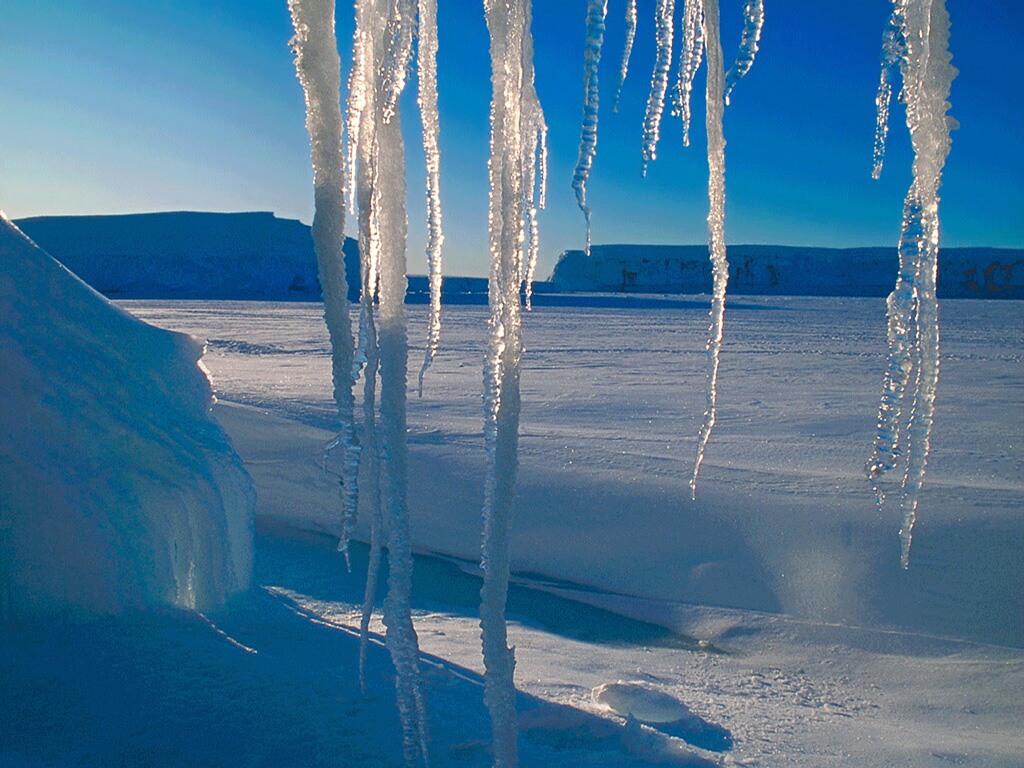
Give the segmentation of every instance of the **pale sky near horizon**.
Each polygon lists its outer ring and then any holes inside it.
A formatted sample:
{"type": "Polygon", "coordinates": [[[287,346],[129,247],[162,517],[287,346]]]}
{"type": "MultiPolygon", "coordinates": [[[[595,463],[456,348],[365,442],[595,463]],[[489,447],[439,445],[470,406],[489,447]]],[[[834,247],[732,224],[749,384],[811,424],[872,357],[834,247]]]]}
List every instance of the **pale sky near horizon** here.
{"type": "MultiPolygon", "coordinates": [[[[271,210],[281,217],[311,219],[312,193],[302,96],[287,45],[291,30],[285,0],[153,0],[6,0],[0,38],[0,207],[11,216],[168,210],[271,210]]],[[[889,162],[880,182],[869,179],[880,40],[890,4],[884,0],[770,0],[759,58],[726,112],[728,241],[840,246],[895,244],[911,159],[902,108],[894,109],[889,162]]],[[[943,243],[1024,247],[1024,109],[1017,72],[1024,7],[1008,0],[983,3],[949,0],[954,64],[961,70],[950,101],[961,128],[955,133],[942,191],[943,243]]],[[[653,0],[640,0],[640,27],[620,112],[608,109],[622,47],[624,0],[609,0],[608,30],[601,70],[602,104],[598,151],[590,189],[596,242],[696,243],[705,241],[706,190],[702,98],[695,98],[692,147],[681,147],[679,122],[666,115],[658,161],[640,178],[640,129],[653,59],[653,0]]],[[[446,219],[446,271],[452,274],[486,274],[486,174],[489,84],[487,38],[480,1],[439,0],[443,197],[446,219]]],[[[539,91],[551,128],[550,209],[541,215],[542,275],[548,274],[560,250],[581,246],[585,230],[569,184],[577,150],[581,104],[584,0],[535,0],[534,27],[539,91]]],[[[423,174],[413,87],[404,102],[409,152],[410,272],[423,272],[423,174]]],[[[741,0],[722,2],[725,56],[734,55],[739,35],[741,0]]],[[[338,0],[338,36],[345,59],[351,37],[351,1],[338,0]]]]}

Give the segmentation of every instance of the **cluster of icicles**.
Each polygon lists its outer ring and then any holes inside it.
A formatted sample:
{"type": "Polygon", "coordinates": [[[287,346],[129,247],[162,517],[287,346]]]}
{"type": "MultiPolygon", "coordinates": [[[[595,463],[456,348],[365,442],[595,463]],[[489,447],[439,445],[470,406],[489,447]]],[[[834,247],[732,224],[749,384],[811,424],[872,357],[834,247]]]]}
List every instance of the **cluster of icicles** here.
{"type": "MultiPolygon", "coordinates": [[[[360,631],[360,682],[363,686],[369,629],[383,550],[388,553],[389,577],[382,618],[394,667],[405,760],[409,766],[428,764],[426,714],[418,667],[418,642],[411,616],[412,555],[407,508],[406,392],[408,343],[405,314],[407,221],[404,149],[399,104],[416,56],[417,95],[426,168],[427,249],[430,301],[426,352],[419,374],[419,388],[438,348],[441,327],[442,231],[437,74],[437,0],[354,0],[356,21],[345,115],[340,107],[341,64],[335,35],[334,0],[288,0],[296,33],[292,43],[298,77],[304,90],[314,172],[315,212],[312,230],[332,351],[332,375],[341,431],[333,445],[343,450],[341,548],[347,558],[361,490],[371,523],[370,557],[360,631]],[[352,330],[342,247],[348,206],[358,220],[361,299],[357,333],[352,330]],[[363,377],[362,419],[355,419],[355,386],[363,377]]],[[[528,309],[539,248],[537,213],[544,205],[547,170],[547,128],[534,83],[531,0],[482,0],[490,39],[492,86],[489,176],[489,337],[483,372],[484,434],[488,459],[483,516],[481,619],[486,704],[491,715],[494,765],[506,768],[517,765],[514,654],[507,641],[505,610],[509,578],[509,535],[518,461],[522,288],[528,309]]],[[[927,459],[938,371],[938,346],[935,277],[938,242],[937,190],[949,143],[948,93],[952,75],[944,0],[896,0],[884,41],[873,174],[881,172],[893,72],[898,66],[915,155],[913,182],[905,203],[898,282],[889,300],[889,352],[877,436],[868,471],[881,502],[880,478],[905,458],[902,488],[904,564],[927,459]]],[[[763,0],[745,0],[739,55],[726,73],[720,40],[718,0],[683,0],[682,39],[672,113],[681,117],[683,144],[688,146],[694,76],[706,57],[706,125],[708,152],[708,234],[714,281],[708,344],[707,400],[690,486],[693,494],[714,422],[728,270],[724,232],[724,109],[738,80],[750,70],[758,49],[764,17],[763,0]]],[[[599,94],[598,77],[608,1],[587,0],[583,124],[572,186],[590,232],[587,182],[596,156],[599,94]]],[[[655,159],[673,54],[675,0],[656,0],[656,59],[643,124],[641,153],[644,166],[655,159]]],[[[616,109],[625,82],[638,23],[637,0],[625,0],[626,35],[615,91],[616,109]]]]}
{"type": "MultiPolygon", "coordinates": [[[[744,22],[737,59],[726,73],[720,39],[718,0],[683,0],[682,33],[673,111],[682,121],[682,144],[688,147],[691,116],[690,99],[696,73],[706,56],[706,116],[709,208],[707,217],[709,254],[712,266],[713,283],[707,351],[706,405],[690,482],[691,495],[695,497],[700,470],[717,415],[717,387],[724,332],[724,316],[728,269],[725,239],[725,143],[722,117],[736,83],[750,71],[757,53],[764,20],[764,0],[746,0],[743,9],[744,22]]],[[[585,216],[587,254],[591,249],[591,211],[587,197],[587,185],[597,150],[599,102],[598,72],[604,40],[608,0],[587,0],[584,64],[584,105],[580,145],[572,182],[578,206],[585,216]]],[[[675,0],[657,0],[655,14],[656,53],[644,118],[641,141],[642,171],[646,174],[647,164],[655,160],[669,83],[675,33],[675,0]]],[[[637,0],[628,0],[625,9],[625,39],[612,108],[616,110],[627,75],[638,23],[637,0]]]]}

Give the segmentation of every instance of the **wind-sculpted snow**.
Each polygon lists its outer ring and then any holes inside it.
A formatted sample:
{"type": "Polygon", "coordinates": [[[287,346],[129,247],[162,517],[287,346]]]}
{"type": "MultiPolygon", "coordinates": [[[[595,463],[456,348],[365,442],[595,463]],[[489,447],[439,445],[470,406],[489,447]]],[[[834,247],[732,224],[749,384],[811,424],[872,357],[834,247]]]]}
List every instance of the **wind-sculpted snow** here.
{"type": "Polygon", "coordinates": [[[591,242],[591,212],[587,199],[587,183],[596,154],[599,110],[599,84],[598,73],[604,39],[607,0],[588,0],[586,20],[586,38],[584,56],[584,100],[582,126],[577,160],[573,175],[572,184],[578,206],[584,215],[586,226],[586,240],[585,251],[589,253],[591,242]]]}
{"type": "Polygon", "coordinates": [[[345,453],[341,492],[343,504],[339,546],[348,560],[348,541],[357,515],[359,446],[354,418],[353,371],[354,348],[348,300],[348,285],[343,252],[345,213],[345,159],[342,149],[343,123],[339,104],[340,78],[340,60],[336,46],[333,0],[288,0],[296,35],[291,42],[295,57],[296,71],[305,95],[307,129],[310,137],[314,182],[315,209],[312,233],[324,303],[324,314],[332,344],[332,378],[340,425],[339,439],[345,453]]]}
{"type": "Polygon", "coordinates": [[[682,144],[689,147],[689,135],[691,120],[691,96],[694,78],[703,58],[704,40],[703,25],[704,5],[703,0],[685,0],[683,19],[683,44],[680,57],[677,88],[677,109],[682,122],[683,133],[682,144]]]}
{"type": "Polygon", "coordinates": [[[713,285],[710,315],[711,319],[707,344],[708,363],[704,420],[700,429],[690,488],[691,494],[695,499],[697,483],[706,448],[717,418],[717,387],[724,330],[724,317],[726,290],[729,277],[724,228],[725,222],[725,142],[723,126],[725,76],[720,38],[718,0],[704,0],[704,34],[707,59],[706,90],[706,115],[709,211],[708,216],[708,249],[712,264],[713,285]]]}
{"type": "Polygon", "coordinates": [[[0,403],[0,599],[0,621],[24,616],[105,614],[163,605],[202,610],[219,606],[230,594],[248,588],[252,564],[252,518],[255,500],[250,479],[223,431],[211,417],[212,392],[200,360],[204,347],[195,338],[149,326],[114,306],[40,249],[0,213],[0,365],[4,391],[0,403]]]}
{"type": "Polygon", "coordinates": [[[422,137],[426,168],[427,224],[427,253],[430,311],[426,350],[418,378],[418,391],[422,397],[424,377],[438,351],[441,329],[442,250],[444,240],[440,191],[440,157],[439,142],[440,124],[438,110],[437,65],[437,0],[419,0],[418,45],[418,102],[422,125],[422,137]]]}
{"type": "Polygon", "coordinates": [[[490,41],[492,87],[488,217],[490,259],[488,344],[484,368],[484,438],[488,458],[483,516],[481,615],[482,643],[485,672],[485,700],[491,718],[494,765],[499,768],[513,768],[518,762],[513,650],[508,646],[505,613],[509,579],[511,514],[518,464],[520,392],[520,363],[522,352],[520,288],[524,271],[522,245],[533,231],[530,202],[538,157],[534,138],[543,121],[533,84],[532,0],[485,0],[484,6],[490,41]]]}
{"type": "Polygon", "coordinates": [[[637,0],[627,0],[625,15],[625,34],[624,45],[620,63],[619,72],[613,103],[613,111],[617,112],[622,92],[628,73],[630,60],[635,39],[638,20],[637,0]]]}
{"type": "MultiPolygon", "coordinates": [[[[936,290],[939,246],[938,187],[951,142],[950,131],[955,122],[948,116],[950,87],[955,74],[949,50],[949,19],[944,0],[894,0],[891,37],[903,44],[893,44],[887,31],[886,45],[898,50],[907,124],[914,152],[913,179],[905,200],[899,247],[900,265],[896,285],[888,301],[888,355],[879,410],[877,436],[866,468],[881,508],[886,496],[880,480],[903,461],[903,472],[899,490],[903,524],[900,531],[902,565],[908,567],[909,555],[929,454],[939,373],[939,316],[936,290]]],[[[876,150],[876,170],[880,171],[880,158],[876,150]]]]}
{"type": "Polygon", "coordinates": [[[642,146],[643,172],[646,173],[647,165],[656,159],[656,150],[660,135],[660,128],[664,107],[672,56],[674,29],[673,19],[675,0],[657,0],[655,21],[656,37],[656,59],[651,78],[650,91],[647,102],[643,126],[642,146]]]}

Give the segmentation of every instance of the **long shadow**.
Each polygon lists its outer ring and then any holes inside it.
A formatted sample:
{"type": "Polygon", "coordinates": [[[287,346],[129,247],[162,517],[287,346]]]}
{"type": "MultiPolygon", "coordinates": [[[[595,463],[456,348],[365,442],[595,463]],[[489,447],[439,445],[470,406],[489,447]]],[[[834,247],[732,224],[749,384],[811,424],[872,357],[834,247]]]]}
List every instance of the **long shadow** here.
{"type": "MultiPolygon", "coordinates": [[[[643,647],[719,653],[720,649],[655,624],[626,617],[519,583],[512,583],[509,588],[507,612],[510,620],[576,641],[616,647],[643,647]]],[[[277,579],[279,584],[310,596],[361,605],[368,562],[368,545],[353,541],[350,546],[351,572],[346,572],[342,559],[335,550],[334,539],[326,535],[273,528],[273,537],[257,537],[256,578],[266,577],[277,579]],[[279,583],[283,572],[292,579],[288,584],[279,583]]],[[[479,613],[481,578],[468,570],[473,567],[450,559],[416,553],[414,560],[412,603],[414,609],[446,613],[476,619],[479,613]]],[[[382,566],[376,603],[381,604],[386,590],[387,564],[385,556],[382,566]]]]}

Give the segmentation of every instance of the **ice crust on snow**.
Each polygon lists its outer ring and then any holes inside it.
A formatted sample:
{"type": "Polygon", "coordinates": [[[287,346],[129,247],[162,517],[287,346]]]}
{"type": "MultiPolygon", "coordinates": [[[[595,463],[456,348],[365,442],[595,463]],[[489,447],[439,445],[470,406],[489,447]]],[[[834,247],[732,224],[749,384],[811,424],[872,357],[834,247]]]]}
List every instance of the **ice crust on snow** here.
{"type": "Polygon", "coordinates": [[[592,690],[592,698],[595,703],[607,708],[624,717],[629,716],[646,723],[668,723],[677,721],[689,715],[689,709],[677,699],[642,682],[619,682],[600,684],[592,690]]]}
{"type": "Polygon", "coordinates": [[[159,604],[206,610],[249,584],[252,557],[251,528],[254,500],[251,482],[221,428],[211,419],[212,390],[199,361],[204,348],[195,338],[152,327],[112,305],[33,243],[5,218],[0,219],[0,362],[4,393],[0,406],[0,566],[0,612],[18,615],[115,613],[159,604]]]}

